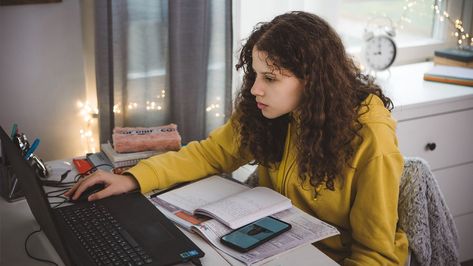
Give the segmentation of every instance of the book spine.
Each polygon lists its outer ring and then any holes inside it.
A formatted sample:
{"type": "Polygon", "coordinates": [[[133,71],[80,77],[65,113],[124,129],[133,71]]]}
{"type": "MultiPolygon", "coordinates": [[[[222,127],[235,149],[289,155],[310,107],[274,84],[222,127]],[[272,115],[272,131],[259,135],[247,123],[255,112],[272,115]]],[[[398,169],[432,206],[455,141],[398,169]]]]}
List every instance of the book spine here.
{"type": "Polygon", "coordinates": [[[130,161],[130,163],[144,159],[146,159],[152,156],[159,154],[161,152],[145,153],[141,152],[129,154],[120,154],[114,153],[113,149],[111,146],[107,146],[103,145],[102,150],[109,159],[114,165],[117,164],[126,164],[123,166],[129,166],[129,163],[125,163],[129,161],[130,161]]]}
{"type": "Polygon", "coordinates": [[[113,162],[114,169],[115,168],[122,167],[133,166],[137,164],[141,159],[129,159],[131,160],[121,161],[113,162]]]}
{"type": "Polygon", "coordinates": [[[451,78],[434,76],[430,75],[424,75],[424,80],[428,81],[432,81],[437,82],[454,84],[458,85],[469,86],[473,86],[473,80],[464,80],[451,78]]]}
{"type": "Polygon", "coordinates": [[[455,66],[464,67],[473,68],[473,61],[471,62],[466,62],[450,59],[443,57],[435,56],[434,59],[434,63],[440,65],[455,66]]]}
{"type": "Polygon", "coordinates": [[[436,56],[449,59],[456,60],[456,61],[469,62],[473,61],[473,53],[465,51],[435,51],[434,54],[434,56],[436,56]]]}
{"type": "Polygon", "coordinates": [[[138,130],[133,130],[123,131],[116,134],[134,135],[142,135],[153,134],[157,134],[169,132],[176,131],[175,129],[171,128],[165,128],[167,129],[161,128],[163,129],[156,129],[138,130]]]}

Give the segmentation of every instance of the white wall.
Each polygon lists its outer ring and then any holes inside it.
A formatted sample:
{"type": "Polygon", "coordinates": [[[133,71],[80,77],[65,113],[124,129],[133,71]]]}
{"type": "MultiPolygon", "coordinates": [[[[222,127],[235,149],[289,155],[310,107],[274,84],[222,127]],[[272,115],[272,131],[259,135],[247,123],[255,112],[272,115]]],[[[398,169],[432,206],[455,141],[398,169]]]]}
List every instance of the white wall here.
{"type": "Polygon", "coordinates": [[[44,160],[58,159],[79,155],[83,150],[79,132],[84,123],[78,115],[77,100],[85,100],[85,87],[80,8],[79,0],[64,0],[60,3],[32,5],[0,6],[0,125],[10,134],[12,123],[17,123],[21,131],[26,133],[31,143],[36,136],[42,141],[36,153],[44,160]]]}

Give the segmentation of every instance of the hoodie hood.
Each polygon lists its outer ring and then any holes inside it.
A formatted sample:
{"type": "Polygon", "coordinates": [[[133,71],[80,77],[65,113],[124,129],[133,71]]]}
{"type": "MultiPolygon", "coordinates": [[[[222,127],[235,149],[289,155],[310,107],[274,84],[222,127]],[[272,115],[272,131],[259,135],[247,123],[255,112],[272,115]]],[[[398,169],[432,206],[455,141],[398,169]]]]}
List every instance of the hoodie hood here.
{"type": "Polygon", "coordinates": [[[359,120],[362,124],[381,123],[386,125],[394,131],[396,130],[396,121],[392,117],[390,112],[384,105],[381,99],[377,96],[371,93],[362,103],[361,107],[359,109],[359,113],[360,115],[359,120]]]}

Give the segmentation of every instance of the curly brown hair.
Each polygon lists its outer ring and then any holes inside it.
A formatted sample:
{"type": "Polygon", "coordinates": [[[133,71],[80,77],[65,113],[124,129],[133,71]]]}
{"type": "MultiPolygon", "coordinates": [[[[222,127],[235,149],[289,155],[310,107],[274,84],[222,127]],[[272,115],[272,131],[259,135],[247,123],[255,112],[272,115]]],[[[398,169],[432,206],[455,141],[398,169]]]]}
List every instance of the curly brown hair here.
{"type": "Polygon", "coordinates": [[[268,56],[266,60],[271,62],[278,70],[286,69],[303,82],[304,86],[298,109],[298,134],[296,142],[298,170],[302,181],[309,178],[312,187],[325,183],[327,188],[334,190],[334,179],[338,176],[342,177],[342,170],[347,166],[356,149],[354,140],[362,126],[359,120],[359,110],[364,99],[370,94],[376,94],[383,102],[385,107],[391,110],[393,106],[391,100],[383,94],[379,86],[374,83],[372,78],[363,74],[354,62],[346,53],[340,37],[324,20],[313,14],[298,11],[284,14],[276,17],[270,22],[258,23],[242,48],[236,68],[244,71],[243,83],[235,102],[235,117],[233,126],[240,132],[240,149],[248,149],[254,157],[254,163],[268,167],[282,160],[285,139],[291,114],[287,114],[273,119],[265,118],[257,107],[256,100],[250,91],[255,81],[256,74],[252,66],[252,51],[255,46],[258,51],[266,52],[268,56]]]}

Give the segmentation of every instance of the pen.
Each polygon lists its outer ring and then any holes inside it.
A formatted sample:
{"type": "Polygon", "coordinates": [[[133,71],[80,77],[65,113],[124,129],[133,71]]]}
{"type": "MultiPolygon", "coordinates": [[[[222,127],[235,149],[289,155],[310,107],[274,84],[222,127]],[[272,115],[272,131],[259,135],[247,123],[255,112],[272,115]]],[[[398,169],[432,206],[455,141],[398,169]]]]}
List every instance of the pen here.
{"type": "Polygon", "coordinates": [[[10,200],[15,192],[16,187],[18,182],[18,178],[15,177],[15,179],[9,195],[10,200]]]}
{"type": "Polygon", "coordinates": [[[17,125],[15,122],[12,127],[11,138],[12,139],[14,138],[17,133],[17,125]]]}
{"type": "Polygon", "coordinates": [[[159,195],[164,193],[178,188],[188,184],[189,183],[191,182],[183,182],[181,183],[180,183],[176,185],[163,189],[155,193],[150,195],[150,198],[153,198],[159,195]]]}
{"type": "Polygon", "coordinates": [[[31,155],[36,149],[39,144],[40,140],[37,138],[36,138],[33,143],[29,149],[26,153],[25,158],[24,156],[25,160],[28,160],[31,155]]]}

